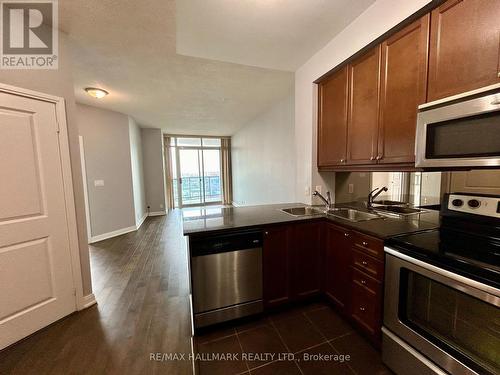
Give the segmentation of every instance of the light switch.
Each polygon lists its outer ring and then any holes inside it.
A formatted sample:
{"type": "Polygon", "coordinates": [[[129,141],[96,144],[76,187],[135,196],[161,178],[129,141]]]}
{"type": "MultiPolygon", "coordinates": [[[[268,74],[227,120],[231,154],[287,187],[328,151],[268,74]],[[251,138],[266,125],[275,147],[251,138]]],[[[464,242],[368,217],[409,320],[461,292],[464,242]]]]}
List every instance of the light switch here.
{"type": "Polygon", "coordinates": [[[96,187],[100,187],[104,186],[104,180],[94,180],[94,186],[96,187]]]}

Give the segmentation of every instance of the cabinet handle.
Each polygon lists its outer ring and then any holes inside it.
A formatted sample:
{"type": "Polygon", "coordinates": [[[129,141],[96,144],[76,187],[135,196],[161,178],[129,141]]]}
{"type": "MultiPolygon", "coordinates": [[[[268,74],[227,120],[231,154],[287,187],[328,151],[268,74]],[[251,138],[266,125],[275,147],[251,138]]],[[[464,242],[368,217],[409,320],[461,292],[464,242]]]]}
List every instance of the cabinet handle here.
{"type": "Polygon", "coordinates": [[[375,158],[376,157],[372,156],[370,158],[371,161],[375,160],[375,158]]]}
{"type": "Polygon", "coordinates": [[[367,310],[366,309],[365,307],[360,307],[359,310],[363,312],[367,310]]]}
{"type": "Polygon", "coordinates": [[[366,280],[362,280],[360,281],[362,285],[366,285],[366,280]]]}
{"type": "Polygon", "coordinates": [[[381,160],[382,159],[382,155],[378,155],[376,158],[376,160],[381,160]]]}
{"type": "Polygon", "coordinates": [[[345,159],[341,159],[340,161],[341,163],[345,163],[346,160],[345,159]]]}
{"type": "Polygon", "coordinates": [[[362,265],[367,266],[368,264],[368,262],[364,261],[362,261],[362,265]]]}
{"type": "Polygon", "coordinates": [[[349,237],[349,233],[344,233],[345,238],[346,237],[349,237]]]}
{"type": "Polygon", "coordinates": [[[367,247],[368,246],[368,242],[364,241],[362,243],[363,246],[367,247]]]}
{"type": "Polygon", "coordinates": [[[268,231],[265,231],[264,234],[265,235],[267,236],[269,233],[268,231]]]}

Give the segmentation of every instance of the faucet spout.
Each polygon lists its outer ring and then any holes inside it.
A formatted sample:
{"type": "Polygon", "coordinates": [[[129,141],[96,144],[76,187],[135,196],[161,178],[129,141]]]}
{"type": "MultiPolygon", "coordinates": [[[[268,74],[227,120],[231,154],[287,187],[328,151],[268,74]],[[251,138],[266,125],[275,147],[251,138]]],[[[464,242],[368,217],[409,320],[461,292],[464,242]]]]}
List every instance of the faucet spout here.
{"type": "Polygon", "coordinates": [[[387,192],[388,190],[389,189],[385,186],[381,188],[376,188],[369,193],[368,195],[367,206],[368,208],[372,208],[374,200],[383,192],[387,192]]]}
{"type": "Polygon", "coordinates": [[[327,197],[325,198],[322,194],[317,191],[314,191],[312,195],[315,196],[316,196],[322,200],[325,204],[325,206],[327,210],[331,209],[332,204],[331,201],[331,196],[329,190],[326,194],[327,197]]]}

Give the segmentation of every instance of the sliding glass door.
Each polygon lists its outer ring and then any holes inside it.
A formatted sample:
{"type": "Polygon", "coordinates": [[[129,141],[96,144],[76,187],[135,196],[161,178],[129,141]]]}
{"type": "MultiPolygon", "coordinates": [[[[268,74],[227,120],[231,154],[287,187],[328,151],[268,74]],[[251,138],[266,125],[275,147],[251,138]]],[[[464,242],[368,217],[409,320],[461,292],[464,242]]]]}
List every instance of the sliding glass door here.
{"type": "Polygon", "coordinates": [[[202,151],[203,159],[204,198],[205,203],[220,203],[222,200],[221,177],[221,170],[220,149],[203,149],[202,151]]]}
{"type": "Polygon", "coordinates": [[[195,205],[199,205],[203,203],[203,187],[202,168],[199,149],[178,149],[178,154],[180,177],[179,182],[181,188],[177,189],[183,193],[179,195],[180,200],[180,206],[195,205]]]}
{"type": "Polygon", "coordinates": [[[212,138],[173,138],[170,155],[171,159],[175,164],[172,182],[173,186],[174,198],[176,207],[196,206],[208,204],[222,204],[221,161],[220,139],[212,138]]]}

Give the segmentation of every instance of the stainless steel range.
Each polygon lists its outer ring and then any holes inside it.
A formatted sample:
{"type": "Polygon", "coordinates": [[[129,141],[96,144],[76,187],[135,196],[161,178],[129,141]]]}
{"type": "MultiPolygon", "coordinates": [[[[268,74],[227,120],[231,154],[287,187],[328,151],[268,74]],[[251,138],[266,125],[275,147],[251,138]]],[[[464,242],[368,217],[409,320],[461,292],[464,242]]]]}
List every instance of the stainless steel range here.
{"type": "Polygon", "coordinates": [[[445,196],[441,211],[441,229],[397,237],[387,241],[383,339],[383,361],[397,374],[411,375],[432,374],[500,374],[500,196],[450,194],[445,196]]]}

